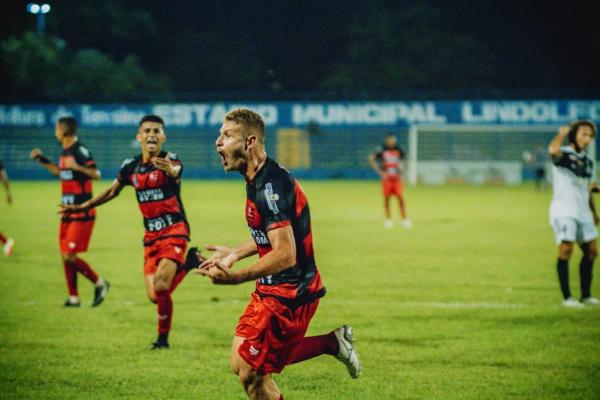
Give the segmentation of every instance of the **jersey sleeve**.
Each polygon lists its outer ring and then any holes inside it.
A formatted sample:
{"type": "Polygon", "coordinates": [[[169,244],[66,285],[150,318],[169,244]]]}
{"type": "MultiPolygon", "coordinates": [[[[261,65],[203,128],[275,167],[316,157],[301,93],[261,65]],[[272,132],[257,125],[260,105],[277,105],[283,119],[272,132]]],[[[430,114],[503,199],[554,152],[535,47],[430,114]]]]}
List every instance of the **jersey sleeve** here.
{"type": "Polygon", "coordinates": [[[551,157],[551,159],[554,165],[566,167],[570,164],[570,155],[571,151],[570,147],[566,146],[564,146],[560,148],[561,152],[558,156],[555,156],[551,157]]]}
{"type": "Polygon", "coordinates": [[[80,145],[77,149],[75,153],[75,158],[78,164],[82,165],[89,168],[96,168],[96,164],[91,152],[86,146],[80,145]]]}
{"type": "Polygon", "coordinates": [[[400,155],[400,159],[405,159],[406,157],[406,153],[407,155],[405,148],[401,146],[399,146],[398,149],[400,155]]]}
{"type": "Polygon", "coordinates": [[[176,178],[179,179],[182,177],[184,168],[183,165],[183,164],[177,153],[168,153],[170,159],[172,164],[180,166],[179,176],[176,178]]]}
{"type": "Polygon", "coordinates": [[[134,162],[134,158],[130,158],[125,160],[122,164],[120,169],[116,176],[116,179],[123,185],[130,185],[131,183],[130,177],[132,172],[132,166],[134,162]]]}
{"type": "Polygon", "coordinates": [[[270,182],[265,184],[264,189],[257,196],[257,203],[258,211],[264,219],[264,224],[267,231],[286,226],[291,224],[291,220],[294,200],[294,193],[293,188],[289,186],[286,182],[270,182]]]}

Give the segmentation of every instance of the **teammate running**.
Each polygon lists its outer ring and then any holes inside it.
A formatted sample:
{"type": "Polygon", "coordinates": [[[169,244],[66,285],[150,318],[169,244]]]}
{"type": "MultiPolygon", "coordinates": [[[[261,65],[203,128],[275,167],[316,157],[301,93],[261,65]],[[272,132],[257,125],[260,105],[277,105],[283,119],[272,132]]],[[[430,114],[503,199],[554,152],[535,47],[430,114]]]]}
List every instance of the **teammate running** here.
{"type": "Polygon", "coordinates": [[[594,200],[590,192],[598,192],[598,186],[592,181],[593,167],[593,162],[586,152],[589,145],[596,135],[596,127],[591,121],[578,121],[569,126],[562,126],[549,145],[548,150],[554,164],[552,168],[553,178],[553,197],[550,209],[550,222],[554,230],[558,249],[557,271],[561,289],[564,300],[563,305],[567,307],[582,307],[586,305],[600,305],[600,301],[591,295],[592,267],[597,254],[597,242],[598,232],[596,226],[600,220],[595,208],[594,200]],[[579,245],[584,253],[580,263],[580,274],[581,296],[580,302],[572,296],[570,290],[568,264],[572,254],[575,240],[579,245]],[[568,140],[568,146],[562,146],[565,136],[568,140]]]}
{"type": "Polygon", "coordinates": [[[384,207],[386,219],[383,225],[388,228],[393,228],[393,223],[390,211],[390,198],[395,195],[398,198],[402,220],[402,223],[405,228],[411,228],[413,223],[407,218],[406,203],[403,194],[403,184],[402,180],[403,166],[406,153],[403,148],[398,146],[396,137],[391,133],[387,133],[383,147],[369,156],[369,162],[373,170],[380,176],[382,183],[382,188],[384,199],[384,207]]]}
{"type": "MultiPolygon", "coordinates": [[[[6,191],[6,200],[9,205],[12,203],[12,196],[10,190],[10,182],[7,174],[4,168],[3,162],[0,159],[0,180],[2,181],[6,191]]],[[[0,234],[0,241],[3,246],[3,255],[7,256],[11,255],[13,251],[15,242],[14,239],[6,237],[1,231],[0,234]]]]}
{"type": "Polygon", "coordinates": [[[144,280],[148,298],[157,305],[158,323],[158,338],[152,345],[152,349],[162,349],[169,348],[168,338],[171,326],[173,312],[172,293],[190,269],[185,263],[185,253],[190,232],[180,195],[181,178],[183,167],[176,154],[161,151],[162,147],[167,138],[164,131],[164,122],[158,115],[147,115],[141,119],[136,137],[141,146],[142,154],[125,160],[116,178],[111,185],[95,197],[81,204],[62,207],[66,215],[92,209],[113,199],[119,195],[124,186],[129,185],[133,186],[144,221],[145,233],[143,241],[144,247],[144,280]]]}
{"type": "Polygon", "coordinates": [[[200,265],[200,273],[210,278],[214,284],[236,284],[256,280],[256,289],[246,310],[239,320],[233,342],[231,364],[250,399],[284,399],[271,377],[271,373],[280,373],[285,366],[325,354],[333,355],[345,364],[351,376],[356,379],[360,373],[360,362],[353,345],[354,339],[352,328],[345,325],[325,335],[304,337],[311,319],[325,291],[314,258],[309,207],[303,189],[291,174],[267,156],[264,146],[264,123],[261,116],[247,109],[230,111],[225,117],[216,144],[225,171],[237,171],[245,177],[247,194],[245,215],[253,239],[232,248],[221,246],[207,246],[208,250],[214,251],[211,257],[200,265]],[[260,259],[250,267],[234,271],[232,267],[237,261],[256,254],[260,259]]]}
{"type": "MultiPolygon", "coordinates": [[[[55,125],[55,136],[63,148],[58,165],[52,162],[44,156],[39,148],[35,148],[30,152],[30,157],[38,162],[53,175],[60,178],[62,189],[62,205],[81,204],[92,197],[92,180],[99,179],[100,173],[89,149],[78,140],[77,133],[77,123],[74,117],[61,117],[55,125]]],[[[82,274],[95,285],[94,298],[91,306],[95,307],[101,304],[108,292],[110,284],[96,273],[88,263],[81,258],[79,254],[87,251],[95,220],[95,210],[91,210],[62,216],[60,230],[60,248],[69,295],[68,300],[64,303],[64,307],[80,307],[80,302],[77,283],[77,273],[82,274]]]]}

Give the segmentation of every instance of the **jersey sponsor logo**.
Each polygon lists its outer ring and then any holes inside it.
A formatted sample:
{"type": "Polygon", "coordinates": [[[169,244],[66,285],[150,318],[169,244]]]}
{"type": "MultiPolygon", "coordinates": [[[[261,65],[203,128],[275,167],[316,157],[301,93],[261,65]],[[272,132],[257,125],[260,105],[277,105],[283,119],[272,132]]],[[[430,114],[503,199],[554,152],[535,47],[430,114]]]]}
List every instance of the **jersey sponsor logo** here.
{"type": "Polygon", "coordinates": [[[152,189],[142,190],[135,192],[137,193],[138,201],[142,203],[146,202],[163,200],[165,197],[163,190],[160,188],[155,188],[157,189],[152,189]]]}
{"type": "Polygon", "coordinates": [[[61,170],[59,174],[60,179],[63,180],[73,180],[73,171],[71,170],[61,170]]]}
{"type": "Polygon", "coordinates": [[[270,275],[263,277],[259,279],[259,283],[265,285],[272,285],[273,283],[273,275],[270,275]]]}
{"type": "Polygon", "coordinates": [[[277,214],[279,213],[279,209],[277,205],[276,201],[279,200],[279,195],[276,193],[274,193],[273,188],[271,183],[267,183],[265,186],[264,194],[267,202],[268,208],[274,213],[272,214],[277,214]]]}
{"type": "Polygon", "coordinates": [[[89,158],[90,154],[89,150],[84,146],[80,146],[79,149],[79,150],[84,157],[89,158]]]}
{"type": "Polygon", "coordinates": [[[150,181],[154,181],[154,182],[158,180],[158,171],[154,171],[149,174],[149,179],[150,181]]]}
{"type": "Polygon", "coordinates": [[[249,227],[251,235],[257,245],[267,246],[271,244],[270,243],[268,237],[264,231],[256,229],[250,228],[249,227]]]}
{"type": "Polygon", "coordinates": [[[165,214],[165,215],[150,219],[145,220],[145,224],[146,230],[150,232],[154,232],[159,231],[173,225],[181,220],[181,218],[177,218],[176,214],[165,214]]]}
{"type": "Polygon", "coordinates": [[[255,348],[252,344],[249,348],[249,352],[252,356],[256,357],[260,352],[260,350],[255,348]]]}
{"type": "Polygon", "coordinates": [[[139,186],[139,182],[137,178],[138,177],[134,175],[132,178],[132,183],[135,188],[137,188],[139,186]]]}
{"type": "Polygon", "coordinates": [[[180,254],[182,250],[180,247],[176,246],[174,247],[175,253],[180,254]]]}
{"type": "Polygon", "coordinates": [[[75,196],[73,195],[63,195],[62,198],[62,204],[65,205],[71,205],[75,204],[75,196]]]}

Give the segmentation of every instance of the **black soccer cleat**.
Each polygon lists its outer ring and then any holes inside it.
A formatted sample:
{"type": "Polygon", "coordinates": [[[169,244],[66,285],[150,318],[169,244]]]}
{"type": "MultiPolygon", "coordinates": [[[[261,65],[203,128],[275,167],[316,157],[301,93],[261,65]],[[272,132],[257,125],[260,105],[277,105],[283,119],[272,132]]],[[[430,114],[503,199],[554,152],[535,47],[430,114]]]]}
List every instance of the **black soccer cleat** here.
{"type": "Polygon", "coordinates": [[[186,255],[186,259],[183,265],[183,269],[188,272],[192,269],[197,268],[206,260],[202,255],[198,247],[191,247],[188,251],[186,255]]]}
{"type": "Polygon", "coordinates": [[[108,292],[110,287],[110,283],[109,282],[105,280],[103,285],[99,287],[95,287],[94,295],[94,299],[92,303],[92,307],[96,307],[98,306],[102,303],[108,292]]]}
{"type": "Polygon", "coordinates": [[[67,299],[65,303],[64,302],[64,307],[80,307],[80,302],[76,302],[74,303],[67,299]]]}
{"type": "Polygon", "coordinates": [[[169,343],[165,341],[165,342],[157,340],[156,342],[152,343],[150,350],[158,350],[169,349],[169,343]]]}

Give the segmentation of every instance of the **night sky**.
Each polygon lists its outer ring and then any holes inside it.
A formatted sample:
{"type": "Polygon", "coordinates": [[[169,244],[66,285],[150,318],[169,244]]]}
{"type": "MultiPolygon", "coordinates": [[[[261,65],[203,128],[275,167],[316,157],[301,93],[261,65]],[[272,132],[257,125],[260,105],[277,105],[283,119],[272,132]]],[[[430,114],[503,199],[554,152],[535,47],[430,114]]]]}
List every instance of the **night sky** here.
{"type": "MultiPolygon", "coordinates": [[[[600,90],[600,79],[594,65],[600,49],[600,25],[587,2],[564,2],[560,5],[539,1],[343,1],[153,1],[64,1],[50,2],[53,8],[47,19],[47,34],[63,38],[69,49],[95,48],[119,61],[130,54],[136,56],[147,71],[169,78],[172,92],[184,94],[245,91],[273,94],[313,92],[377,97],[390,95],[456,97],[525,95],[536,97],[596,97],[600,90]]],[[[0,29],[1,39],[35,29],[35,17],[25,12],[25,2],[3,2],[0,29]]]]}

